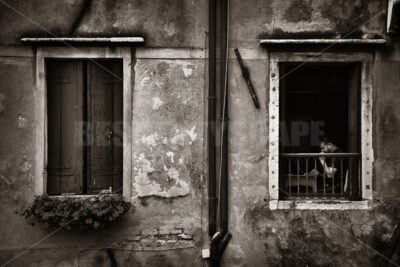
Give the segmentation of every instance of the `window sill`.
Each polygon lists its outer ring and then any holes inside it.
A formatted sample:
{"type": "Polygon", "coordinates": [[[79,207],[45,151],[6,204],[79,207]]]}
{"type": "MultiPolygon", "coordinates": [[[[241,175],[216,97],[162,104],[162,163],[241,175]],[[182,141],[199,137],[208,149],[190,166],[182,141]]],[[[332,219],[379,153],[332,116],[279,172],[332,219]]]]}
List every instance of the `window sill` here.
{"type": "Polygon", "coordinates": [[[269,200],[269,206],[270,210],[290,209],[303,210],[367,210],[371,209],[371,201],[369,200],[356,201],[340,200],[269,200]]]}
{"type": "Polygon", "coordinates": [[[68,195],[48,195],[49,198],[57,198],[61,199],[66,198],[87,198],[96,197],[102,195],[118,196],[122,194],[114,193],[108,193],[106,194],[85,194],[87,195],[80,194],[72,195],[74,194],[68,195]]]}

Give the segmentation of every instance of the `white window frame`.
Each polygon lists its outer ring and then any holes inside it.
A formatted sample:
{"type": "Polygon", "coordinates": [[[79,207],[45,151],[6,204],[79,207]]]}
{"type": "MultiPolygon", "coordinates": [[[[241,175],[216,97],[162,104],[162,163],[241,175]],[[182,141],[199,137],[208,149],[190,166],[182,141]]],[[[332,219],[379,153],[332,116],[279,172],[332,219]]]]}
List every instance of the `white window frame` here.
{"type": "Polygon", "coordinates": [[[372,128],[373,89],[372,76],[373,56],[369,53],[353,53],[347,52],[335,53],[331,52],[327,53],[315,52],[269,52],[269,114],[269,156],[268,160],[269,186],[269,205],[270,209],[289,209],[293,208],[298,209],[370,209],[372,198],[372,181],[373,165],[372,128]],[[323,62],[332,63],[336,62],[357,63],[361,64],[361,134],[361,162],[362,166],[361,175],[361,185],[362,201],[338,200],[279,200],[279,112],[279,79],[279,64],[286,62],[306,62],[323,62]]]}
{"type": "MultiPolygon", "coordinates": [[[[132,101],[131,78],[132,69],[131,65],[132,55],[132,49],[129,47],[81,47],[77,48],[67,47],[38,47],[36,55],[36,89],[34,92],[35,104],[35,126],[36,130],[35,163],[35,195],[42,195],[47,194],[47,173],[46,168],[48,161],[47,148],[48,144],[47,129],[47,91],[45,59],[122,59],[123,69],[123,184],[122,195],[126,201],[130,201],[131,195],[132,159],[131,160],[132,150],[132,101]]],[[[87,196],[85,195],[76,195],[79,196],[87,196]]]]}

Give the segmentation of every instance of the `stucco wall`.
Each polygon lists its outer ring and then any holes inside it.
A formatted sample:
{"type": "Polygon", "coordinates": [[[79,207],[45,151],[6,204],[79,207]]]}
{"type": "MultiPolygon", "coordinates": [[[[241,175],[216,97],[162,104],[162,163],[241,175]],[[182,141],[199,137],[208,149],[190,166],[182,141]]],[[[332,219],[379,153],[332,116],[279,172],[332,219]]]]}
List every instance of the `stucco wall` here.
{"type": "MultiPolygon", "coordinates": [[[[133,131],[132,138],[133,148],[132,203],[134,207],[123,220],[109,229],[101,232],[85,231],[72,232],[62,231],[40,243],[10,264],[15,266],[36,264],[40,266],[68,265],[91,266],[95,263],[108,267],[109,260],[104,248],[111,247],[118,249],[117,262],[123,263],[159,266],[165,262],[175,265],[179,258],[184,258],[180,266],[200,265],[199,249],[202,236],[201,223],[202,206],[205,204],[202,187],[205,183],[204,170],[204,124],[205,120],[204,99],[204,51],[194,50],[168,50],[172,58],[165,58],[164,50],[152,50],[141,48],[134,54],[133,79],[133,131]],[[164,58],[156,58],[162,54],[164,58]]],[[[55,230],[38,225],[30,227],[15,211],[25,208],[34,196],[35,120],[34,84],[35,66],[34,52],[29,48],[21,48],[12,47],[3,49],[1,60],[1,113],[2,125],[10,125],[1,129],[4,136],[0,144],[2,153],[0,174],[1,180],[3,215],[0,220],[1,228],[1,262],[5,262],[55,230]]]]}
{"type": "MultiPolygon", "coordinates": [[[[208,26],[208,1],[94,1],[88,6],[76,28],[72,29],[84,1],[10,1],[10,5],[49,31],[59,36],[143,36],[146,40],[146,46],[135,50],[132,84],[133,128],[132,138],[133,148],[132,203],[136,209],[110,229],[99,232],[82,232],[60,231],[13,262],[9,266],[110,266],[105,248],[109,246],[121,248],[114,251],[119,264],[146,266],[201,266],[200,250],[209,246],[207,231],[206,123],[207,113],[207,62],[205,58],[206,31],[208,26]]],[[[371,266],[377,256],[371,248],[382,251],[400,218],[398,193],[400,189],[398,161],[399,157],[400,109],[399,73],[400,46],[390,45],[375,53],[374,68],[374,150],[375,156],[373,184],[374,200],[371,211],[330,211],[268,210],[268,107],[268,51],[259,45],[259,38],[270,37],[284,38],[321,37],[337,38],[351,32],[351,36],[372,38],[384,37],[386,0],[364,1],[332,1],[231,0],[230,5],[230,48],[239,48],[248,67],[261,104],[260,110],[255,109],[233,54],[229,59],[230,117],[229,140],[229,226],[233,237],[223,257],[223,266],[291,266],[299,264],[313,266],[371,266]]],[[[45,31],[0,2],[0,126],[0,201],[3,214],[0,218],[0,262],[5,262],[53,231],[43,226],[30,226],[13,211],[27,206],[33,197],[34,171],[35,124],[34,120],[35,50],[22,46],[19,40],[22,36],[49,36],[45,31]]]]}
{"type": "MultiPolygon", "coordinates": [[[[385,53],[384,51],[397,51],[397,47],[389,46],[375,53],[374,71],[374,138],[375,166],[373,179],[374,201],[370,211],[323,211],[269,210],[268,200],[267,143],[268,127],[266,103],[268,99],[267,67],[268,62],[263,55],[266,51],[261,48],[255,51],[245,62],[249,67],[258,94],[261,100],[261,110],[255,109],[239,71],[236,60],[230,61],[230,153],[229,157],[230,173],[230,227],[233,237],[224,255],[224,265],[229,266],[326,266],[370,266],[374,264],[387,243],[399,218],[398,214],[399,170],[397,166],[399,140],[393,136],[398,134],[399,113],[398,102],[398,57],[396,52],[385,53]]],[[[295,1],[260,2],[259,4],[245,9],[246,3],[231,3],[232,22],[231,31],[232,47],[254,48],[260,37],[289,38],[342,37],[354,30],[350,36],[372,38],[383,36],[386,2],[382,1],[357,2],[295,1]],[[258,13],[271,14],[268,16],[251,16],[258,13]],[[356,18],[350,21],[350,17],[356,18]]]]}
{"type": "Polygon", "coordinates": [[[121,1],[102,0],[98,1],[89,0],[49,1],[33,0],[35,1],[13,1],[9,3],[13,9],[9,8],[4,3],[0,7],[0,23],[2,30],[0,44],[5,45],[18,45],[21,36],[42,36],[55,37],[51,35],[62,36],[141,36],[146,38],[148,47],[204,47],[204,38],[203,34],[207,29],[207,1],[170,0],[134,1],[125,0],[121,1]]]}
{"type": "Polygon", "coordinates": [[[224,265],[229,266],[246,266],[250,262],[255,266],[372,266],[379,257],[377,253],[382,251],[392,235],[395,225],[399,222],[398,197],[399,186],[398,181],[399,170],[397,166],[398,158],[397,151],[398,139],[394,137],[399,120],[397,77],[399,65],[397,54],[387,54],[382,51],[375,53],[373,80],[374,80],[374,141],[375,163],[373,182],[374,201],[369,211],[345,211],[270,210],[268,200],[268,164],[267,150],[269,125],[268,127],[266,104],[268,99],[268,80],[265,74],[268,70],[268,57],[266,52],[261,49],[256,52],[243,49],[242,53],[253,77],[258,77],[253,80],[261,103],[261,108],[256,110],[240,73],[239,66],[235,60],[230,60],[230,143],[229,157],[230,173],[230,227],[233,237],[224,255],[224,265]]]}

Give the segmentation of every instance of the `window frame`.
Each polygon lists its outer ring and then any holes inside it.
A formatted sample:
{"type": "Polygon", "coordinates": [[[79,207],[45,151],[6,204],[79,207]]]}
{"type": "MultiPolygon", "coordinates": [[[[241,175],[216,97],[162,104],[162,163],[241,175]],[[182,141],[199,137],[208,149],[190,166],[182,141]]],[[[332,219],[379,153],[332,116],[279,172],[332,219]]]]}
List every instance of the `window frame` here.
{"type": "Polygon", "coordinates": [[[372,79],[373,55],[365,52],[354,53],[346,52],[331,52],[327,53],[315,52],[269,52],[269,97],[268,110],[269,132],[268,156],[269,194],[269,205],[270,209],[286,209],[290,208],[305,209],[369,209],[372,198],[372,182],[373,164],[372,129],[373,88],[372,79]],[[338,62],[349,63],[361,63],[361,112],[360,116],[361,130],[361,194],[362,200],[358,201],[328,199],[304,200],[299,199],[293,200],[279,200],[279,131],[280,115],[279,111],[280,101],[279,97],[280,91],[279,63],[297,63],[306,62],[319,63],[334,63],[338,62]]]}
{"type": "MultiPolygon", "coordinates": [[[[130,201],[131,197],[132,158],[132,87],[131,82],[132,74],[132,48],[128,47],[81,47],[77,48],[69,47],[38,47],[36,53],[36,89],[34,92],[35,104],[35,139],[36,143],[35,148],[35,187],[34,189],[35,195],[42,195],[47,194],[47,171],[46,171],[48,159],[47,112],[47,87],[45,61],[47,59],[122,59],[123,87],[123,180],[122,196],[126,201],[130,201]]],[[[73,195],[77,197],[86,195],[73,195]]]]}

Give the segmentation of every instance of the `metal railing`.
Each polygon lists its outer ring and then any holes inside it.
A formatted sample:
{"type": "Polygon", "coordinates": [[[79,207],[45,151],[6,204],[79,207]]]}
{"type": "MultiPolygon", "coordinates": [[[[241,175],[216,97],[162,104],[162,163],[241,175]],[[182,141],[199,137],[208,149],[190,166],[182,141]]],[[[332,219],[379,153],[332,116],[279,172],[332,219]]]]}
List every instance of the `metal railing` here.
{"type": "Polygon", "coordinates": [[[282,153],[280,156],[280,198],[284,199],[303,198],[315,198],[355,199],[360,196],[361,180],[361,160],[360,153],[282,153]]]}

